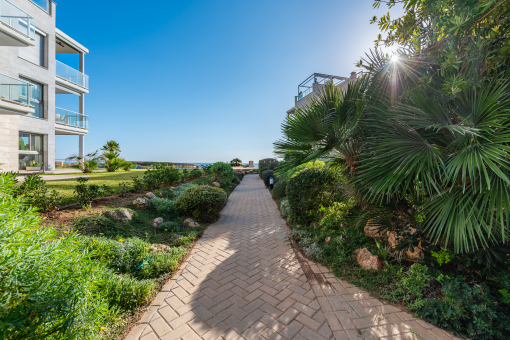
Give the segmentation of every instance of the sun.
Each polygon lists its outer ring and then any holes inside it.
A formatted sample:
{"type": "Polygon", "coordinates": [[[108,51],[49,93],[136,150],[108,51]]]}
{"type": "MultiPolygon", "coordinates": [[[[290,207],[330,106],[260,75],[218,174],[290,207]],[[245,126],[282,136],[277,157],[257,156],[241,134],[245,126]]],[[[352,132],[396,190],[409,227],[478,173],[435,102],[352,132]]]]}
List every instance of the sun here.
{"type": "Polygon", "coordinates": [[[391,57],[391,62],[395,63],[399,61],[399,55],[397,54],[393,54],[391,57]]]}

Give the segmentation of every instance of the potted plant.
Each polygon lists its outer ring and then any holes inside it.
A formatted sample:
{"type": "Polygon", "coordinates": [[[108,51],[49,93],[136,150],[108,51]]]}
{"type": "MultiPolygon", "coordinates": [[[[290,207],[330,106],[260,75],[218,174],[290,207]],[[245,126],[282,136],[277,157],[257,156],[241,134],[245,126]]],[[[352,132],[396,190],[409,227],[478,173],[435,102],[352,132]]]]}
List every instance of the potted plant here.
{"type": "Polygon", "coordinates": [[[39,163],[34,160],[33,159],[29,166],[28,164],[26,167],[26,170],[31,171],[40,171],[43,164],[42,162],[40,163],[39,163]]]}

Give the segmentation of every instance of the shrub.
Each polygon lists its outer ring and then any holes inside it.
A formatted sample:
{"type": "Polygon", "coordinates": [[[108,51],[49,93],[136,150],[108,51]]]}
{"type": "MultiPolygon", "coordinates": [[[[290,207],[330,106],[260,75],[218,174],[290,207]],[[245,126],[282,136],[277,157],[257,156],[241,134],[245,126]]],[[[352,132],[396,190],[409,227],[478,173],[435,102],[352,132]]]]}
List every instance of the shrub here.
{"type": "Polygon", "coordinates": [[[271,193],[274,199],[281,199],[287,196],[286,195],[287,182],[285,179],[281,179],[279,178],[274,185],[274,187],[271,193]]]}
{"type": "Polygon", "coordinates": [[[272,170],[272,171],[276,170],[276,169],[279,164],[279,162],[278,161],[274,161],[272,162],[267,166],[268,170],[272,170]]]}
{"type": "Polygon", "coordinates": [[[56,339],[86,338],[90,334],[99,333],[99,325],[106,321],[103,317],[108,307],[105,300],[101,296],[93,293],[99,280],[91,273],[92,265],[87,259],[87,254],[77,249],[75,243],[79,242],[79,238],[74,234],[64,238],[60,237],[53,228],[39,228],[40,217],[33,208],[27,206],[25,200],[20,197],[14,198],[14,182],[0,173],[0,248],[0,330],[1,338],[18,339],[41,339],[50,337],[56,339]]]}
{"type": "Polygon", "coordinates": [[[39,175],[28,175],[18,189],[17,195],[21,196],[26,199],[26,202],[30,205],[37,207],[44,210],[54,210],[57,206],[61,205],[63,201],[63,197],[58,194],[56,190],[51,191],[47,188],[46,183],[39,175]]]}
{"type": "Polygon", "coordinates": [[[103,232],[107,232],[114,229],[115,223],[110,219],[104,216],[100,215],[91,215],[93,216],[79,217],[74,220],[74,225],[77,230],[83,232],[94,232],[98,233],[103,232]]]}
{"type": "Polygon", "coordinates": [[[231,165],[227,163],[219,162],[217,162],[212,165],[210,172],[211,171],[215,176],[223,187],[231,183],[234,177],[234,171],[231,165]]]}
{"type": "Polygon", "coordinates": [[[394,288],[388,293],[392,300],[402,300],[408,303],[423,297],[425,289],[429,286],[431,279],[428,267],[417,263],[411,266],[407,272],[402,273],[402,268],[398,274],[396,283],[394,284],[394,288]]]}
{"type": "Polygon", "coordinates": [[[334,228],[338,228],[342,224],[346,224],[348,220],[348,216],[350,211],[354,208],[355,204],[354,200],[351,199],[346,202],[334,202],[327,208],[321,208],[320,213],[322,217],[319,223],[319,226],[324,227],[334,228]]]}
{"type": "Polygon", "coordinates": [[[282,200],[280,203],[280,209],[281,215],[283,218],[287,218],[288,214],[289,216],[290,208],[288,202],[288,200],[282,200]]]}
{"type": "Polygon", "coordinates": [[[175,201],[170,200],[165,198],[161,198],[156,197],[149,199],[149,204],[151,208],[157,212],[157,213],[165,216],[170,218],[177,217],[178,214],[176,206],[175,201]]]}
{"type": "Polygon", "coordinates": [[[144,280],[139,280],[128,275],[119,275],[110,270],[103,270],[101,283],[98,287],[106,298],[110,306],[119,308],[122,310],[129,310],[140,306],[149,301],[157,285],[155,281],[150,279],[144,280]]]}
{"type": "Polygon", "coordinates": [[[174,233],[182,231],[182,227],[176,222],[172,221],[167,221],[169,222],[164,222],[159,225],[159,228],[166,231],[174,233]]]}
{"type": "Polygon", "coordinates": [[[172,192],[172,199],[176,200],[181,196],[183,192],[187,190],[188,188],[197,187],[197,185],[192,183],[184,183],[174,188],[174,189],[172,192]]]}
{"type": "Polygon", "coordinates": [[[301,224],[308,225],[313,222],[318,220],[320,207],[325,207],[331,202],[338,198],[339,194],[338,189],[338,185],[341,179],[339,172],[333,169],[318,166],[309,168],[301,170],[290,178],[287,188],[287,197],[289,201],[292,221],[301,224]]]}
{"type": "Polygon", "coordinates": [[[480,283],[476,285],[470,285],[465,282],[463,278],[459,277],[446,281],[442,290],[444,297],[423,299],[417,301],[411,306],[416,312],[418,316],[455,334],[474,339],[506,339],[510,331],[510,308],[508,304],[502,303],[503,296],[491,292],[487,285],[480,283]]]}
{"type": "Polygon", "coordinates": [[[192,170],[191,171],[189,175],[189,178],[194,179],[200,178],[202,175],[202,171],[200,169],[196,168],[192,170]]]}
{"type": "Polygon", "coordinates": [[[270,183],[270,178],[273,177],[274,179],[274,171],[270,170],[267,170],[262,173],[262,178],[264,183],[266,187],[269,187],[270,183]]]}
{"type": "Polygon", "coordinates": [[[207,222],[214,221],[218,216],[219,212],[226,202],[227,196],[225,192],[219,188],[208,186],[198,186],[196,187],[189,188],[176,200],[177,207],[180,213],[186,216],[191,216],[199,220],[207,222]]]}
{"type": "Polygon", "coordinates": [[[85,207],[90,206],[91,202],[95,199],[113,194],[114,190],[109,187],[105,185],[100,186],[96,185],[88,185],[84,184],[88,181],[88,178],[80,177],[76,179],[79,184],[77,184],[74,191],[78,207],[85,207]]]}

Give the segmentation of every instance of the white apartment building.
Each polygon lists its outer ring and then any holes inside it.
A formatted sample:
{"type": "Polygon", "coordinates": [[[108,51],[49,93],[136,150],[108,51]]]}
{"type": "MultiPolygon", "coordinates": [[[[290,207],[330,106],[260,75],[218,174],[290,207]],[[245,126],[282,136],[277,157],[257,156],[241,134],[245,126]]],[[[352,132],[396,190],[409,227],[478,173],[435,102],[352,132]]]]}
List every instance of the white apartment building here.
{"type": "Polygon", "coordinates": [[[34,162],[41,163],[44,170],[53,170],[55,166],[55,135],[66,135],[79,137],[68,137],[70,142],[76,141],[79,155],[84,155],[84,137],[88,132],[88,118],[85,114],[84,105],[84,95],[89,93],[88,77],[84,73],[84,57],[89,50],[56,27],[56,4],[50,0],[0,0],[0,168],[4,171],[13,171],[24,170],[34,162]],[[65,108],[56,107],[56,95],[78,96],[78,112],[69,111],[65,108]],[[79,61],[78,71],[56,60],[57,53],[76,54],[79,61]]]}
{"type": "Polygon", "coordinates": [[[298,85],[298,94],[295,98],[295,102],[293,107],[287,111],[287,116],[293,113],[295,109],[301,107],[307,103],[310,98],[317,96],[318,93],[323,90],[328,82],[332,83],[341,89],[346,89],[349,82],[356,80],[357,76],[356,72],[351,72],[350,78],[344,77],[328,75],[319,73],[315,73],[308,77],[308,78],[298,85]]]}

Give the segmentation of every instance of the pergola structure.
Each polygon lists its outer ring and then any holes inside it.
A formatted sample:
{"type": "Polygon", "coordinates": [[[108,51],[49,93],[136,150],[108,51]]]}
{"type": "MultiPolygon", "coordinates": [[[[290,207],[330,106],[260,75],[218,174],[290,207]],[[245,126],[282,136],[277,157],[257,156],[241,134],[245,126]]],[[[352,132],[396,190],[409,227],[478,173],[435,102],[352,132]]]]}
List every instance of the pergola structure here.
{"type": "Polygon", "coordinates": [[[331,82],[336,86],[337,86],[346,81],[349,81],[350,78],[336,76],[318,73],[314,73],[298,85],[298,96],[297,100],[299,100],[305,96],[313,91],[313,83],[321,84],[325,84],[331,82]]]}

